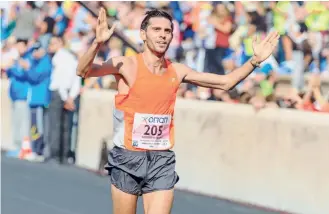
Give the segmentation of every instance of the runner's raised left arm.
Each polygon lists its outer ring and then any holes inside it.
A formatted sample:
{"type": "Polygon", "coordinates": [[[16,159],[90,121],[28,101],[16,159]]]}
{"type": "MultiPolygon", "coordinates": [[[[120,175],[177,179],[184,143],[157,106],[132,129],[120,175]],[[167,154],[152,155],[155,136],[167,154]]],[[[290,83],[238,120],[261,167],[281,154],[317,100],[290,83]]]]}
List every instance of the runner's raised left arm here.
{"type": "Polygon", "coordinates": [[[279,34],[276,32],[272,32],[262,41],[260,41],[255,37],[253,41],[253,47],[254,55],[250,60],[240,67],[225,75],[218,75],[210,73],[203,73],[195,71],[184,65],[180,64],[176,64],[175,66],[178,71],[182,73],[182,81],[204,87],[226,90],[230,90],[232,88],[249,75],[255,68],[257,66],[271,55],[275,48],[278,43],[279,38],[279,34]]]}

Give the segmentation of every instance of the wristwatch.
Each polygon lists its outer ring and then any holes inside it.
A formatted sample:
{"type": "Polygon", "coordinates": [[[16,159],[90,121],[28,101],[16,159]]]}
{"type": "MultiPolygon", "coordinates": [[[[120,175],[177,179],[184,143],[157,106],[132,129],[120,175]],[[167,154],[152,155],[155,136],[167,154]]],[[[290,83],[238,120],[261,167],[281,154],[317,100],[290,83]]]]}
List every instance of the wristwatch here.
{"type": "Polygon", "coordinates": [[[260,63],[257,61],[252,57],[250,61],[251,64],[255,67],[260,67],[260,63]]]}

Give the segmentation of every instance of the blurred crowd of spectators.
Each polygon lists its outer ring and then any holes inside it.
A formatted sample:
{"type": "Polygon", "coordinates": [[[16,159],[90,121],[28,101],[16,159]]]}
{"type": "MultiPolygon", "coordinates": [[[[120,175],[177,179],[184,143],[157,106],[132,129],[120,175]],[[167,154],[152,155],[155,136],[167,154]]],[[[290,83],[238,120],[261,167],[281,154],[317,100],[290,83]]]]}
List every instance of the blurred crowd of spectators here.
{"type": "MultiPolygon", "coordinates": [[[[328,82],[329,72],[329,2],[308,1],[304,2],[194,2],[178,1],[166,2],[84,2],[90,8],[105,7],[110,20],[117,23],[117,30],[121,32],[130,40],[138,45],[142,45],[139,35],[140,24],[148,8],[158,8],[166,11],[174,17],[173,39],[166,56],[174,61],[182,62],[199,72],[208,72],[223,74],[231,71],[245,62],[252,56],[252,38],[256,36],[263,37],[271,30],[276,29],[281,35],[277,51],[252,74],[231,91],[211,90],[183,83],[177,95],[187,99],[216,100],[226,102],[251,104],[257,109],[265,107],[282,108],[292,108],[310,111],[329,112],[328,91],[323,91],[321,82],[328,82]],[[290,86],[284,90],[278,86],[283,75],[291,79],[290,86]],[[303,79],[309,74],[308,82],[303,79]]],[[[58,2],[37,2],[1,2],[1,76],[10,80],[10,97],[13,102],[14,127],[26,127],[25,123],[19,122],[24,118],[34,121],[38,131],[50,142],[49,157],[58,156],[59,142],[64,131],[64,157],[72,147],[72,125],[73,115],[77,112],[79,95],[87,88],[116,88],[113,77],[91,78],[82,80],[74,74],[79,57],[84,53],[95,36],[96,17],[88,10],[77,2],[70,1],[58,2]],[[37,119],[32,120],[28,114],[30,108],[37,119]],[[50,127],[52,131],[48,137],[46,129],[50,127]]],[[[112,37],[100,50],[95,60],[106,60],[115,56],[136,54],[133,50],[116,37],[112,37]]],[[[28,134],[25,130],[19,135],[15,135],[16,145],[28,134]]],[[[38,154],[41,148],[35,148],[38,154]]]]}
{"type": "MultiPolygon", "coordinates": [[[[270,31],[276,29],[281,35],[277,51],[258,69],[247,79],[237,86],[234,90],[227,92],[202,88],[187,84],[183,84],[179,92],[179,96],[191,99],[214,100],[237,103],[248,103],[253,105],[257,108],[269,107],[292,108],[303,110],[329,112],[328,102],[329,96],[328,89],[322,93],[321,82],[329,79],[329,2],[209,2],[183,2],[107,2],[101,5],[107,8],[108,14],[126,36],[136,43],[142,45],[139,35],[139,27],[147,8],[159,8],[168,12],[174,17],[174,35],[172,43],[166,56],[174,61],[182,62],[200,72],[210,72],[220,74],[224,74],[243,64],[252,56],[252,38],[256,36],[263,37],[270,31]],[[283,90],[280,86],[280,80],[283,76],[291,79],[290,87],[283,90]],[[304,81],[308,75],[310,81],[304,81]],[[316,89],[321,93],[313,93],[316,89]]],[[[132,54],[131,49],[122,48],[122,43],[113,39],[109,42],[110,50],[115,47],[115,52],[105,50],[98,56],[102,59],[116,55],[127,55],[132,54]]],[[[96,8],[101,6],[93,3],[96,8]]]]}
{"type": "MultiPolygon", "coordinates": [[[[280,32],[281,36],[277,52],[265,62],[250,77],[228,93],[223,91],[206,89],[185,84],[181,88],[179,96],[191,99],[216,100],[227,102],[256,103],[261,106],[298,108],[292,104],[304,99],[304,94],[309,91],[309,86],[304,80],[305,74],[318,74],[315,78],[319,78],[325,81],[329,76],[329,2],[321,2],[201,2],[112,2],[84,2],[91,8],[105,7],[109,17],[113,22],[117,22],[117,28],[133,42],[142,45],[139,35],[140,24],[147,8],[157,8],[165,10],[174,17],[174,37],[167,54],[171,60],[182,62],[200,72],[208,72],[223,74],[231,71],[249,59],[252,54],[252,36],[264,37],[268,31],[275,29],[280,32]],[[283,75],[291,78],[291,89],[280,90],[279,81],[283,75]]],[[[3,61],[15,57],[14,45],[17,39],[27,39],[30,47],[38,40],[47,50],[51,36],[56,35],[63,38],[64,46],[78,58],[86,49],[94,37],[94,31],[97,19],[86,9],[76,2],[64,1],[65,2],[2,3],[1,15],[2,21],[2,41],[3,61]]],[[[120,39],[113,37],[102,48],[98,55],[96,60],[105,60],[114,56],[136,54],[133,50],[125,45],[120,39]]],[[[81,90],[91,87],[98,88],[116,87],[111,76],[102,78],[92,78],[87,80],[81,90]]],[[[312,100],[307,100],[307,106],[312,104],[315,110],[321,111],[325,108],[311,95],[312,100]]],[[[324,92],[322,96],[324,101],[328,99],[328,95],[324,92]]]]}

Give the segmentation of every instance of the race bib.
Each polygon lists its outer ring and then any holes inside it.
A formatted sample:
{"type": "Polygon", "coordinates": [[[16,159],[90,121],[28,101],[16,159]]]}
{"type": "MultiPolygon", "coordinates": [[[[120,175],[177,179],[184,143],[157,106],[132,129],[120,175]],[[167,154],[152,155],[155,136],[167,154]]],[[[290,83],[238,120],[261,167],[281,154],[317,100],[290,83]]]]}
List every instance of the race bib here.
{"type": "Polygon", "coordinates": [[[169,133],[171,121],[171,115],[165,115],[145,114],[135,113],[134,120],[132,138],[132,146],[136,148],[152,150],[152,149],[163,150],[170,148],[171,144],[170,141],[170,137],[169,133]]]}

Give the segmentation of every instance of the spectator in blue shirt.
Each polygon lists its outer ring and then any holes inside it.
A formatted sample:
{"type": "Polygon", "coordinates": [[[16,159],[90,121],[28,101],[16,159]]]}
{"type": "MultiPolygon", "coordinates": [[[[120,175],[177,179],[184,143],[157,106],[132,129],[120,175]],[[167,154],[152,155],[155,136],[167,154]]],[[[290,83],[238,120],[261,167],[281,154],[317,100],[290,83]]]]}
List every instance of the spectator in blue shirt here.
{"type": "Polygon", "coordinates": [[[44,137],[45,129],[44,116],[45,108],[47,108],[50,102],[51,94],[49,89],[51,73],[52,69],[51,61],[51,57],[47,53],[45,49],[43,49],[41,43],[38,42],[34,45],[32,54],[33,58],[32,66],[30,70],[27,74],[27,77],[30,84],[30,89],[31,95],[29,98],[29,105],[31,109],[32,128],[31,132],[33,144],[33,152],[31,158],[35,160],[42,159],[43,148],[44,144],[44,137]]]}
{"type": "Polygon", "coordinates": [[[66,16],[62,7],[62,2],[58,1],[54,1],[52,2],[48,2],[49,12],[49,16],[55,20],[56,22],[54,32],[55,35],[59,36],[63,36],[63,35],[68,24],[68,20],[66,16]]]}
{"type": "Polygon", "coordinates": [[[22,144],[23,139],[29,139],[30,121],[30,111],[27,99],[30,94],[29,91],[29,83],[28,79],[27,74],[30,70],[32,62],[31,54],[28,50],[28,41],[24,40],[18,39],[16,45],[19,54],[19,58],[7,69],[7,75],[10,81],[9,95],[12,102],[12,110],[13,140],[13,144],[17,148],[13,151],[9,151],[8,156],[18,157],[22,144]]]}

